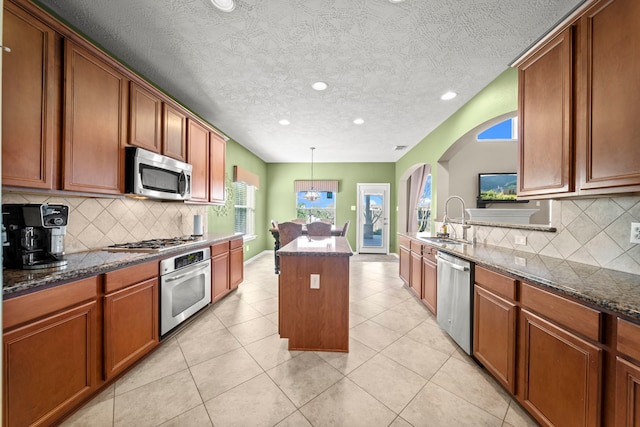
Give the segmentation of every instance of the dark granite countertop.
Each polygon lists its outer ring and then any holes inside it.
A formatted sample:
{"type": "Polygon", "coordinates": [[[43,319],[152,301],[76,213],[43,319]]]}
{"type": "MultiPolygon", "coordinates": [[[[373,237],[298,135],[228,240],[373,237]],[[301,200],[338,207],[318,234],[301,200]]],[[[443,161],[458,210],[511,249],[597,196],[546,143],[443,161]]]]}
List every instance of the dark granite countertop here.
{"type": "Polygon", "coordinates": [[[155,260],[160,260],[179,253],[207,246],[221,241],[243,237],[230,233],[216,233],[205,235],[196,243],[156,252],[112,252],[104,250],[96,250],[65,255],[68,263],[65,269],[24,270],[8,269],[3,269],[3,298],[5,299],[47,288],[133,265],[155,260]]]}
{"type": "Polygon", "coordinates": [[[303,236],[294,240],[278,250],[277,253],[280,256],[324,256],[347,257],[353,255],[350,245],[346,237],[313,237],[303,236]]]}
{"type": "MultiPolygon", "coordinates": [[[[619,314],[625,315],[640,321],[640,275],[631,274],[599,267],[506,248],[484,245],[445,245],[436,245],[438,249],[473,262],[516,277],[525,281],[542,286],[585,302],[619,314]]],[[[414,233],[398,233],[413,238],[420,238],[414,233]]]]}

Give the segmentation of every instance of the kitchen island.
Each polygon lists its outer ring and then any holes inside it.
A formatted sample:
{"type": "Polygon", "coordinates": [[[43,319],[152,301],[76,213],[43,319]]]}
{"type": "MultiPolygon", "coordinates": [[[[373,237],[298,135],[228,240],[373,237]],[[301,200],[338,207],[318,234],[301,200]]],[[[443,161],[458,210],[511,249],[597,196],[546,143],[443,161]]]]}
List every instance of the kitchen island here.
{"type": "Polygon", "coordinates": [[[279,293],[279,333],[282,338],[289,338],[288,350],[302,350],[348,352],[349,334],[349,257],[353,254],[346,237],[312,237],[302,236],[277,251],[280,258],[279,293]]]}

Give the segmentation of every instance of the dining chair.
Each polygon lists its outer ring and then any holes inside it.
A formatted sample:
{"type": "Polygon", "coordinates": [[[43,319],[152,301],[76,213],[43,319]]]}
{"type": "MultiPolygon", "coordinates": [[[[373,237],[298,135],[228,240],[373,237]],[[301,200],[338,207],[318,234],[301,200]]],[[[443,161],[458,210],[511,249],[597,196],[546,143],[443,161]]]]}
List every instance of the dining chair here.
{"type": "Polygon", "coordinates": [[[331,224],[319,221],[316,221],[306,225],[308,236],[325,236],[323,237],[331,236],[331,224]]]}
{"type": "Polygon", "coordinates": [[[302,225],[297,223],[289,222],[285,222],[278,225],[280,247],[283,247],[289,243],[302,235],[302,225]]]}
{"type": "Polygon", "coordinates": [[[272,227],[272,229],[278,229],[278,221],[274,220],[271,221],[272,227]]]}
{"type": "Polygon", "coordinates": [[[291,222],[303,225],[307,224],[306,223],[305,219],[297,218],[296,219],[292,219],[291,222]]]}
{"type": "Polygon", "coordinates": [[[342,230],[340,236],[346,237],[348,229],[350,222],[350,220],[347,220],[344,225],[342,230]]]}

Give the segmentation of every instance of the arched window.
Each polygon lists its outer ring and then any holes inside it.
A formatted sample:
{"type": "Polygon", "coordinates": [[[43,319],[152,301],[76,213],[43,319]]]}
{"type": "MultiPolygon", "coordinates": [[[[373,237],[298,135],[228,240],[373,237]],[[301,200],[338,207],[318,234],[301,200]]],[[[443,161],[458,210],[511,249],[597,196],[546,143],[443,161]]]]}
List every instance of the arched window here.
{"type": "Polygon", "coordinates": [[[480,142],[489,141],[516,141],[518,136],[518,124],[517,117],[511,117],[489,128],[478,134],[476,139],[480,142]]]}

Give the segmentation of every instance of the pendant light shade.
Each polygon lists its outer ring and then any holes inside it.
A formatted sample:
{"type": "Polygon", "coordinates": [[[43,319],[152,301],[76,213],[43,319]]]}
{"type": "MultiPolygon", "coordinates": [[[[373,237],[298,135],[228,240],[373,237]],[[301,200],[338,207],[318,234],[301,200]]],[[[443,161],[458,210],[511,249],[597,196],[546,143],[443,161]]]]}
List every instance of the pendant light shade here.
{"type": "Polygon", "coordinates": [[[311,151],[311,189],[305,193],[304,198],[305,199],[313,202],[314,201],[318,200],[320,198],[320,194],[314,189],[313,168],[313,153],[315,149],[315,147],[310,147],[311,151]]]}

